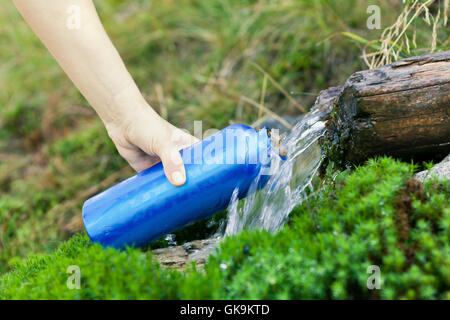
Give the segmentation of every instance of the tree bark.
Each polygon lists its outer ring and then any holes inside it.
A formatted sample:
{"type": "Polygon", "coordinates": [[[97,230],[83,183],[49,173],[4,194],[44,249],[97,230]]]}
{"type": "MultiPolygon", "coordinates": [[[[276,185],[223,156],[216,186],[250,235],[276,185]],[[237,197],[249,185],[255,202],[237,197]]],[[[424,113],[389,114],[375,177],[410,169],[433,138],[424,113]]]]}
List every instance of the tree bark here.
{"type": "Polygon", "coordinates": [[[329,118],[326,136],[323,142],[323,148],[330,159],[343,165],[360,163],[370,157],[381,155],[388,155],[403,159],[425,160],[443,158],[450,152],[450,50],[406,59],[376,69],[363,71],[353,74],[342,88],[333,88],[322,93],[317,100],[315,107],[321,108],[329,118]]]}

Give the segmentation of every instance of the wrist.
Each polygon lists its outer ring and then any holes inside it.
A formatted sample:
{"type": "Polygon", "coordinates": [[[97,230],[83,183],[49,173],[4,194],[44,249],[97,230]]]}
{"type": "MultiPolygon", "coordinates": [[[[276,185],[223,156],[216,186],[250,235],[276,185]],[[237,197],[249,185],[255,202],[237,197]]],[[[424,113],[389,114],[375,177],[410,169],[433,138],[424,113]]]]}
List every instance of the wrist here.
{"type": "Polygon", "coordinates": [[[143,119],[152,119],[158,117],[158,115],[146,101],[134,83],[133,84],[123,89],[119,92],[111,96],[108,103],[102,105],[97,111],[104,124],[108,131],[112,128],[117,129],[126,126],[130,123],[135,122],[138,118],[143,119]]]}

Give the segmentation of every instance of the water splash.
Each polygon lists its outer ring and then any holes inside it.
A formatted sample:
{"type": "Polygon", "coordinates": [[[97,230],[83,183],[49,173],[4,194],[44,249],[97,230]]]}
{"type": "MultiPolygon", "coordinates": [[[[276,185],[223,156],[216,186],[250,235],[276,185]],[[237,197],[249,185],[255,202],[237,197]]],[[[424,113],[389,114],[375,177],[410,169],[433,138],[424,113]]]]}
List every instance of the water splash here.
{"type": "Polygon", "coordinates": [[[277,230],[284,224],[293,208],[302,202],[313,189],[312,181],[316,176],[322,160],[321,151],[318,140],[324,134],[325,128],[324,122],[320,120],[320,111],[316,109],[308,114],[298,122],[283,141],[282,148],[288,153],[287,160],[282,160],[277,156],[273,156],[271,162],[271,175],[267,184],[262,190],[255,192],[259,179],[255,180],[250,189],[249,196],[240,202],[237,198],[237,190],[234,191],[228,210],[228,216],[224,233],[228,235],[239,234],[244,228],[255,229],[264,229],[272,232],[277,230]]]}

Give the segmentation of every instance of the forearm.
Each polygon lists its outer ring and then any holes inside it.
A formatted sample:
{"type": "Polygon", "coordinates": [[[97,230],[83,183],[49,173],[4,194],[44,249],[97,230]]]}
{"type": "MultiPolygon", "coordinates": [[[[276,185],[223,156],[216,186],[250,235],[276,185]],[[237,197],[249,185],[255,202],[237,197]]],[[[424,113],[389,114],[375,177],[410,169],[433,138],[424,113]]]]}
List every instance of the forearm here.
{"type": "Polygon", "coordinates": [[[27,22],[59,63],[64,70],[88,101],[94,108],[107,126],[125,118],[129,113],[140,112],[140,108],[150,109],[146,104],[132,78],[128,72],[120,56],[104,30],[92,1],[88,0],[79,0],[75,2],[80,9],[80,29],[68,29],[67,22],[69,17],[68,8],[74,4],[73,0],[14,0],[15,4],[27,22]]]}
{"type": "Polygon", "coordinates": [[[161,160],[163,164],[165,173],[171,183],[177,186],[182,185],[186,178],[183,162],[178,150],[181,146],[195,143],[195,138],[181,131],[163,119],[147,104],[126,68],[118,53],[106,33],[99,19],[92,0],[13,0],[17,7],[30,26],[56,59],[67,74],[103,120],[109,135],[115,144],[119,153],[127,160],[134,169],[141,171],[161,160]],[[74,5],[78,6],[81,18],[79,28],[69,28],[67,23],[71,13],[66,11],[74,5]]]}

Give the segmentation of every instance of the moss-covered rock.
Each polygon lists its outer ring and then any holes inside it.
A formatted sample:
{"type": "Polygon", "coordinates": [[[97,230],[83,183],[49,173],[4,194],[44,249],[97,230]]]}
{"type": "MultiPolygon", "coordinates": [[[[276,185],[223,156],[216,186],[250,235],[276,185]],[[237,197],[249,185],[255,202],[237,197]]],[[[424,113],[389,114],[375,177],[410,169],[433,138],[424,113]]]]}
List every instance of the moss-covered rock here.
{"type": "Polygon", "coordinates": [[[80,299],[103,298],[153,298],[157,299],[176,298],[298,299],[303,298],[419,298],[423,299],[450,298],[450,183],[446,181],[429,181],[424,185],[413,179],[414,166],[386,158],[371,161],[350,173],[341,173],[335,184],[320,192],[294,211],[288,225],[276,234],[260,231],[248,231],[226,239],[221,245],[218,254],[210,257],[203,271],[196,271],[194,267],[182,272],[161,268],[150,254],[134,249],[123,250],[105,249],[91,242],[83,235],[76,236],[50,255],[34,256],[16,265],[14,271],[0,277],[0,298],[73,298],[80,299]],[[81,288],[72,290],[67,288],[67,268],[72,265],[79,266],[81,273],[81,288]],[[379,266],[381,279],[381,289],[368,289],[369,266],[379,266]]]}

